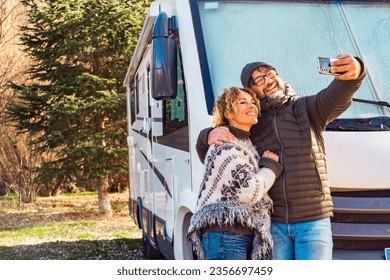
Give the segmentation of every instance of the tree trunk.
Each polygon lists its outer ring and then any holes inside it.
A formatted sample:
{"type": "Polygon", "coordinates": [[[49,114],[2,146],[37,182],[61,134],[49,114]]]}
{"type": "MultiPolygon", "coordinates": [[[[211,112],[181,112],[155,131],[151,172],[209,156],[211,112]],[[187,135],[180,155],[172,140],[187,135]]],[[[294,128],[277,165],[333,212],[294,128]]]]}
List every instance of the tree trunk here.
{"type": "Polygon", "coordinates": [[[98,200],[99,206],[99,211],[100,215],[107,218],[111,218],[112,216],[112,212],[111,205],[109,199],[109,187],[108,176],[103,176],[105,177],[98,178],[97,181],[98,200]]]}
{"type": "Polygon", "coordinates": [[[54,188],[51,192],[51,196],[58,196],[60,192],[60,188],[64,180],[64,177],[62,177],[58,179],[57,180],[56,184],[54,188]]]}

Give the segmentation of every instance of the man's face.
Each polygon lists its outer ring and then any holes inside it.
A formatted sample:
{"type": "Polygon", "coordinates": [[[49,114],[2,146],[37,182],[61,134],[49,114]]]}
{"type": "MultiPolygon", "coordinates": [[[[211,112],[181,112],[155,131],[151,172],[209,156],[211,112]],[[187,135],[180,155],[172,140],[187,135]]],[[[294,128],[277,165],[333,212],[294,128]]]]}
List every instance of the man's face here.
{"type": "Polygon", "coordinates": [[[282,94],[283,96],[285,88],[284,84],[280,77],[277,75],[276,71],[272,69],[262,68],[257,68],[252,74],[252,78],[254,82],[251,87],[255,92],[259,93],[260,97],[263,98],[267,96],[270,98],[274,98],[282,94]]]}

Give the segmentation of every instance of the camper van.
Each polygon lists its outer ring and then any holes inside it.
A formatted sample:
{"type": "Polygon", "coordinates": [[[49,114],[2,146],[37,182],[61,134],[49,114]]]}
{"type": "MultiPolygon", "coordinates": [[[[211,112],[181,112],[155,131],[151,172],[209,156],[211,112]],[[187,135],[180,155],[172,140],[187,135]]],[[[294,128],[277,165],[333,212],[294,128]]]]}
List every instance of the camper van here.
{"type": "Polygon", "coordinates": [[[334,205],[332,224],[334,247],[333,259],[385,259],[385,248],[390,246],[390,8],[390,1],[341,1],[179,0],[160,0],[151,4],[124,81],[127,97],[129,169],[129,212],[143,233],[143,252],[146,258],[193,259],[192,249],[186,237],[190,219],[194,211],[204,170],[195,148],[199,132],[210,125],[214,102],[223,89],[234,85],[239,86],[242,66],[253,61],[264,61],[276,67],[281,78],[290,83],[299,96],[317,93],[331,82],[334,77],[318,73],[317,57],[334,57],[341,53],[349,53],[363,59],[367,68],[367,75],[350,108],[328,126],[325,135],[328,171],[334,205]]]}

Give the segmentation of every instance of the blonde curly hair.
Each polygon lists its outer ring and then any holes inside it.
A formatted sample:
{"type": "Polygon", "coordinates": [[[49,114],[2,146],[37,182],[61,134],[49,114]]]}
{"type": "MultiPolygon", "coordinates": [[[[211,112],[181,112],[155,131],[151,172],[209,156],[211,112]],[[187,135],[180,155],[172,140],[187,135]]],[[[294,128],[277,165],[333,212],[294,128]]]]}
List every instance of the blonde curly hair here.
{"type": "Polygon", "coordinates": [[[212,126],[215,127],[223,125],[228,125],[229,123],[228,119],[224,115],[224,111],[229,113],[233,112],[237,110],[237,102],[240,91],[242,91],[250,94],[254,100],[255,104],[258,109],[260,115],[260,104],[255,92],[251,89],[247,88],[230,87],[229,89],[224,89],[222,94],[216,99],[214,106],[212,118],[212,126]]]}

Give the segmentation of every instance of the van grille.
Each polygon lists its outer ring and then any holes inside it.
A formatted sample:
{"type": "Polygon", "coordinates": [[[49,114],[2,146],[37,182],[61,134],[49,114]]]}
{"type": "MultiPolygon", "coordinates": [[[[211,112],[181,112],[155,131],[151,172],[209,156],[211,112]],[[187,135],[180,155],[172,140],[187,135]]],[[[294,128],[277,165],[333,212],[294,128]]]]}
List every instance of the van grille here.
{"type": "Polygon", "coordinates": [[[334,205],[334,216],[332,219],[332,226],[334,249],[333,259],[384,259],[384,248],[390,247],[390,195],[389,191],[368,191],[366,192],[352,192],[332,193],[334,205]]]}

